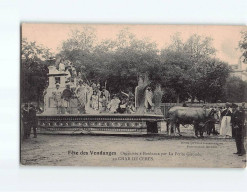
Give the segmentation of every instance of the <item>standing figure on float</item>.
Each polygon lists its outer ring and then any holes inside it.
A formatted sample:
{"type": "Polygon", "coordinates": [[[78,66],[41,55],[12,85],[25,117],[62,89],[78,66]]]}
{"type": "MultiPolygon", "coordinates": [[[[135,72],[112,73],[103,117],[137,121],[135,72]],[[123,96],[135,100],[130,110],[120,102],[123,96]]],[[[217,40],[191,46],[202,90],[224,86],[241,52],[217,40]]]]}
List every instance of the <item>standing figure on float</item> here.
{"type": "Polygon", "coordinates": [[[102,88],[102,93],[105,97],[106,99],[106,103],[107,105],[110,101],[110,93],[106,88],[104,85],[102,88]]]}
{"type": "Polygon", "coordinates": [[[85,114],[86,98],[87,100],[86,96],[87,98],[87,90],[85,85],[83,81],[81,79],[79,82],[79,85],[77,89],[76,90],[76,95],[78,99],[79,105],[78,104],[78,109],[80,114],[85,114]]]}
{"type": "Polygon", "coordinates": [[[52,96],[53,94],[53,99],[54,99],[57,110],[57,114],[62,114],[62,99],[61,95],[62,97],[62,92],[60,88],[60,84],[58,83],[56,83],[56,89],[53,91],[52,96]]]}
{"type": "Polygon", "coordinates": [[[61,59],[59,65],[59,70],[60,72],[64,72],[65,70],[65,63],[64,65],[65,60],[63,59],[61,59]]]}
{"type": "Polygon", "coordinates": [[[70,88],[70,84],[68,82],[66,85],[66,89],[63,90],[61,97],[63,100],[63,106],[65,109],[65,113],[67,114],[71,113],[70,100],[72,99],[73,95],[73,94],[70,88]]]}
{"type": "Polygon", "coordinates": [[[92,104],[92,109],[95,110],[99,110],[99,97],[96,91],[94,90],[91,98],[92,104]]]}

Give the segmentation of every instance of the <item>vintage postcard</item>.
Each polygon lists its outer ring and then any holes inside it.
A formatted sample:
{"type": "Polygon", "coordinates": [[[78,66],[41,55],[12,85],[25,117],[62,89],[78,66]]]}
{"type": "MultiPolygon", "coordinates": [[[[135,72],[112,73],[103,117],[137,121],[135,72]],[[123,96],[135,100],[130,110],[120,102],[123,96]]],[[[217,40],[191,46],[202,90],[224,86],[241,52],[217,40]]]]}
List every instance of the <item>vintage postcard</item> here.
{"type": "Polygon", "coordinates": [[[247,26],[207,25],[166,25],[90,24],[22,23],[21,28],[21,78],[20,82],[21,94],[20,115],[21,119],[20,132],[20,163],[24,165],[55,166],[97,166],[130,167],[197,167],[246,168],[246,160],[247,56],[247,26]]]}

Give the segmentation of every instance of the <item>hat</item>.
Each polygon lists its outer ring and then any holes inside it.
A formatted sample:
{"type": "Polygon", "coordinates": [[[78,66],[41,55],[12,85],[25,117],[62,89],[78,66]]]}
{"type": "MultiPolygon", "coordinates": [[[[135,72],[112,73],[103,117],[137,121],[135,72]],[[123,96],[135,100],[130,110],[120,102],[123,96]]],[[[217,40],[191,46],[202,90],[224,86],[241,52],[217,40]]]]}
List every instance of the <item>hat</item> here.
{"type": "Polygon", "coordinates": [[[58,83],[54,84],[57,86],[60,86],[60,84],[58,83]]]}
{"type": "Polygon", "coordinates": [[[237,104],[233,103],[232,106],[232,108],[237,108],[239,106],[237,104]]]}

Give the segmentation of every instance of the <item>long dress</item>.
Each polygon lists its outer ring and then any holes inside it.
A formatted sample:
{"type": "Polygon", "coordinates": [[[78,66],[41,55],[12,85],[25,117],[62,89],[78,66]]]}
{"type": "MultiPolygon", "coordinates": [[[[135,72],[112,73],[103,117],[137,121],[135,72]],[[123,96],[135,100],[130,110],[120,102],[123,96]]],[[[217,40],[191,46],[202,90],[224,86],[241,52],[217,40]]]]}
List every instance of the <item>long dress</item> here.
{"type": "Polygon", "coordinates": [[[105,89],[103,92],[104,96],[105,94],[106,102],[109,103],[110,101],[110,95],[109,91],[105,89]]]}
{"type": "Polygon", "coordinates": [[[87,97],[86,95],[87,99],[86,104],[85,110],[86,108],[86,113],[92,113],[91,102],[92,104],[91,100],[91,96],[92,98],[93,91],[92,87],[88,86],[87,87],[87,93],[86,91],[87,97]]]}
{"type": "Polygon", "coordinates": [[[98,110],[99,108],[99,99],[98,95],[92,95],[91,99],[92,97],[92,107],[94,110],[98,110]]]}
{"type": "Polygon", "coordinates": [[[145,93],[145,105],[146,109],[151,109],[149,108],[153,106],[153,102],[152,101],[153,95],[152,91],[146,90],[145,93]]]}
{"type": "Polygon", "coordinates": [[[85,112],[86,98],[86,89],[84,85],[81,86],[76,90],[79,103],[79,109],[80,113],[84,113],[85,112]]]}
{"type": "Polygon", "coordinates": [[[228,109],[227,109],[223,111],[221,115],[222,117],[220,128],[220,135],[225,136],[227,136],[232,137],[232,133],[231,120],[231,111],[228,109]]]}
{"type": "Polygon", "coordinates": [[[99,98],[99,108],[101,112],[105,112],[106,110],[106,98],[107,97],[103,96],[99,98]]]}

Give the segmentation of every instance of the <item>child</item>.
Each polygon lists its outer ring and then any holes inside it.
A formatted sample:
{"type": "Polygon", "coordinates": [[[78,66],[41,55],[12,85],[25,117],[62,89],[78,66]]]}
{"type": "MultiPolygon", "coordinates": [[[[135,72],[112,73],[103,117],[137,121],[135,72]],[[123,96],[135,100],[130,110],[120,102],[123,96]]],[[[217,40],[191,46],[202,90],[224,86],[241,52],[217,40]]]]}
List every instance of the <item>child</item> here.
{"type": "Polygon", "coordinates": [[[100,106],[100,110],[103,112],[107,111],[106,110],[107,103],[106,96],[103,94],[102,93],[99,100],[100,106]]]}
{"type": "Polygon", "coordinates": [[[99,98],[96,92],[97,91],[93,91],[93,96],[92,94],[91,100],[92,104],[91,102],[92,108],[92,109],[97,110],[99,109],[99,98]]]}

